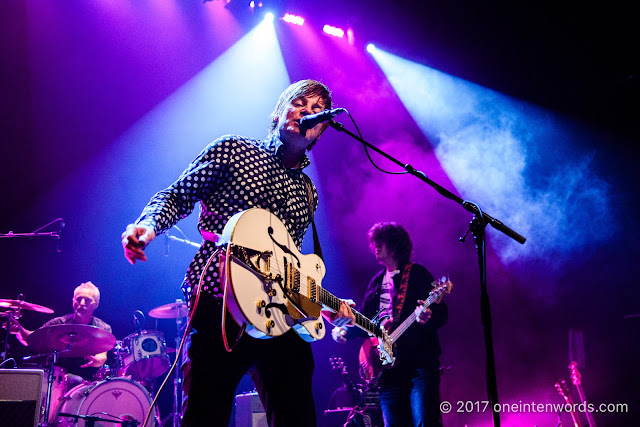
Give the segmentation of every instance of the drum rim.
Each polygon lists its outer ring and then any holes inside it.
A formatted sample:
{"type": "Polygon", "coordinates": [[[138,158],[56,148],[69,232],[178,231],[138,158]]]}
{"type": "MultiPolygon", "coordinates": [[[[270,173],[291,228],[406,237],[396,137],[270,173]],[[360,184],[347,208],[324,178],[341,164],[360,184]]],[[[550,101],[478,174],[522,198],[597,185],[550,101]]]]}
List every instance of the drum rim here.
{"type": "MultiPolygon", "coordinates": [[[[61,412],[67,412],[70,410],[77,415],[84,415],[80,413],[83,406],[90,394],[100,386],[106,383],[114,383],[118,381],[134,385],[134,387],[141,391],[147,400],[147,408],[143,408],[144,411],[148,411],[152,404],[153,400],[147,389],[138,381],[131,378],[121,377],[113,377],[100,381],[84,382],[74,387],[64,394],[64,398],[55,409],[55,420],[70,418],[58,415],[61,412]],[[81,398],[79,400],[75,408],[72,407],[63,411],[65,404],[72,402],[71,398],[72,394],[77,388],[81,398]],[[82,391],[81,390],[86,387],[86,390],[82,391]]],[[[154,407],[153,411],[157,412],[158,408],[156,403],[154,407]]]]}
{"type": "Polygon", "coordinates": [[[146,330],[142,329],[144,330],[140,330],[140,332],[135,332],[126,336],[122,341],[124,341],[123,342],[131,337],[141,336],[146,335],[161,335],[164,341],[164,332],[163,332],[159,330],[146,330]]]}

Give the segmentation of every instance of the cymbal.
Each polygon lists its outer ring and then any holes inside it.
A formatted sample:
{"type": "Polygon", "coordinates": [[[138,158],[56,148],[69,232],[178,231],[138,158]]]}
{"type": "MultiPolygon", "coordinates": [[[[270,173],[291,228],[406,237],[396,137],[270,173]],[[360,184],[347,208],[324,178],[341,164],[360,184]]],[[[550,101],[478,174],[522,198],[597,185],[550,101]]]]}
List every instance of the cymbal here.
{"type": "Polygon", "coordinates": [[[115,336],[107,331],[91,325],[73,324],[61,324],[39,328],[27,337],[28,347],[39,352],[46,352],[59,351],[59,357],[81,357],[101,353],[109,350],[115,346],[116,340],[115,336]]]}
{"type": "Polygon", "coordinates": [[[157,307],[149,311],[149,315],[152,317],[162,319],[171,319],[178,318],[187,317],[188,313],[188,305],[184,302],[176,302],[157,307]]]}
{"type": "Polygon", "coordinates": [[[17,309],[17,308],[50,314],[55,312],[50,308],[20,300],[0,299],[0,307],[17,309]]]}

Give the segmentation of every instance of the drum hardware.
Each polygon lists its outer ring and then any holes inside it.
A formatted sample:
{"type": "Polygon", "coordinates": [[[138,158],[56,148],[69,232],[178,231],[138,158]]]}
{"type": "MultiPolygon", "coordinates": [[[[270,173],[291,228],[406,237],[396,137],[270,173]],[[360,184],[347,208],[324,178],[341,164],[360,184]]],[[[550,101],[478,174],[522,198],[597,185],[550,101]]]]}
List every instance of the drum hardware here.
{"type": "Polygon", "coordinates": [[[123,339],[123,345],[128,351],[124,357],[124,374],[129,376],[133,379],[139,381],[149,381],[154,379],[167,372],[171,364],[169,357],[166,352],[166,346],[164,335],[161,331],[151,330],[140,330],[140,332],[129,335],[123,339]]]}
{"type": "MultiPolygon", "coordinates": [[[[57,417],[55,421],[57,427],[77,427],[79,420],[83,420],[85,426],[95,425],[96,422],[104,423],[105,422],[134,427],[141,424],[146,414],[151,408],[151,398],[148,392],[139,382],[126,378],[110,378],[101,382],[80,384],[69,391],[59,405],[56,412],[57,417]]],[[[156,406],[156,416],[152,418],[155,422],[151,421],[147,426],[157,425],[159,416],[156,406]]]]}
{"type": "Polygon", "coordinates": [[[17,314],[16,319],[21,317],[20,310],[28,310],[37,312],[41,313],[50,314],[54,313],[54,311],[47,307],[32,303],[24,301],[24,297],[21,293],[17,300],[5,299],[0,299],[0,307],[7,308],[15,310],[17,314]]]}
{"type": "Polygon", "coordinates": [[[94,427],[96,421],[118,424],[120,424],[124,427],[136,427],[140,424],[137,420],[124,421],[100,418],[95,416],[81,415],[70,414],[64,413],[60,413],[59,415],[75,419],[76,421],[80,419],[85,420],[85,427],[94,427]]]}
{"type": "Polygon", "coordinates": [[[106,364],[100,367],[94,376],[94,381],[99,382],[110,378],[119,377],[125,377],[124,369],[124,365],[123,358],[125,353],[127,353],[123,346],[123,342],[121,340],[117,340],[115,346],[110,352],[113,356],[113,364],[111,365],[106,364]]]}
{"type": "Polygon", "coordinates": [[[188,313],[188,305],[180,299],[177,299],[175,303],[172,303],[157,307],[149,311],[149,315],[154,318],[159,319],[181,319],[187,317],[188,313]]]}
{"type": "Polygon", "coordinates": [[[0,362],[4,363],[8,358],[8,340],[10,333],[10,328],[14,320],[19,320],[22,316],[22,310],[28,310],[42,313],[51,314],[55,312],[47,307],[32,303],[26,302],[23,294],[19,294],[18,299],[14,300],[8,299],[0,299],[0,308],[3,308],[7,310],[0,314],[4,319],[4,327],[5,331],[3,351],[0,358],[0,362]]]}
{"type": "Polygon", "coordinates": [[[28,347],[35,351],[48,352],[55,351],[61,357],[83,357],[97,354],[105,352],[113,348],[116,342],[115,336],[107,331],[91,325],[75,324],[60,324],[39,328],[27,337],[28,347]]]}
{"type": "MultiPolygon", "coordinates": [[[[175,349],[168,349],[169,352],[174,351],[180,348],[180,344],[184,330],[185,324],[184,320],[188,315],[188,305],[180,299],[177,299],[176,302],[157,307],[150,311],[149,315],[157,319],[175,319],[176,325],[175,349]]],[[[174,391],[173,412],[162,420],[162,425],[165,425],[169,418],[171,417],[173,421],[173,427],[180,427],[182,410],[181,405],[182,376],[181,366],[182,358],[182,354],[176,354],[176,358],[178,359],[176,371],[174,375],[174,391]]]]}
{"type": "Polygon", "coordinates": [[[57,351],[52,351],[52,352],[23,357],[23,360],[28,360],[43,357],[48,357],[48,366],[44,368],[46,376],[42,378],[46,381],[46,387],[44,387],[44,380],[42,389],[47,391],[43,397],[42,408],[44,414],[40,413],[44,421],[40,426],[45,427],[52,423],[54,424],[55,418],[50,409],[55,391],[56,400],[62,400],[63,398],[66,380],[66,374],[64,370],[56,365],[59,355],[57,351]],[[59,384],[59,386],[54,389],[54,384],[59,384]]]}
{"type": "Polygon", "coordinates": [[[90,325],[74,324],[61,324],[39,328],[27,337],[27,344],[32,350],[44,352],[50,355],[48,380],[44,420],[44,426],[49,425],[51,414],[51,401],[55,372],[55,365],[60,357],[82,357],[105,352],[112,348],[116,340],[112,334],[104,330],[90,325]]]}

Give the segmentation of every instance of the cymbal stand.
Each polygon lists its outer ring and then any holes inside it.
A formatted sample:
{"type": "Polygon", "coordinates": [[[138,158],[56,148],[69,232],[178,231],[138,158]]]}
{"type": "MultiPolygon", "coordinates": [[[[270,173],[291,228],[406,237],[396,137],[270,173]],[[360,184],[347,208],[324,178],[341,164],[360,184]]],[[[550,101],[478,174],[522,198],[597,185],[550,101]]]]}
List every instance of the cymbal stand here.
{"type": "MultiPolygon", "coordinates": [[[[182,404],[181,393],[183,380],[181,367],[182,361],[182,356],[181,352],[175,354],[178,361],[174,376],[174,393],[173,412],[167,416],[162,424],[164,424],[168,419],[170,415],[173,420],[173,427],[180,427],[181,423],[182,413],[181,402],[182,404]]],[[[175,347],[178,351],[182,337],[184,325],[184,317],[176,316],[176,326],[177,334],[175,340],[175,347]]],[[[175,303],[182,303],[182,299],[177,299],[175,303]]]]}
{"type": "Polygon", "coordinates": [[[20,318],[21,316],[22,303],[24,302],[24,295],[19,293],[18,300],[20,304],[14,311],[14,308],[8,308],[6,312],[2,313],[3,317],[5,317],[5,329],[4,346],[2,354],[0,358],[0,362],[3,363],[8,359],[8,344],[10,333],[10,329],[14,319],[16,320],[20,318]]]}
{"type": "Polygon", "coordinates": [[[10,309],[3,313],[2,314],[3,319],[5,334],[4,332],[4,337],[3,350],[0,359],[0,363],[4,363],[8,358],[8,344],[10,333],[10,329],[12,321],[13,315],[13,311],[10,309]]]}
{"type": "Polygon", "coordinates": [[[50,412],[51,396],[54,379],[55,374],[54,370],[55,370],[54,364],[58,362],[58,351],[54,350],[51,354],[49,366],[48,379],[46,399],[44,421],[40,426],[45,427],[49,425],[49,416],[50,412]]]}

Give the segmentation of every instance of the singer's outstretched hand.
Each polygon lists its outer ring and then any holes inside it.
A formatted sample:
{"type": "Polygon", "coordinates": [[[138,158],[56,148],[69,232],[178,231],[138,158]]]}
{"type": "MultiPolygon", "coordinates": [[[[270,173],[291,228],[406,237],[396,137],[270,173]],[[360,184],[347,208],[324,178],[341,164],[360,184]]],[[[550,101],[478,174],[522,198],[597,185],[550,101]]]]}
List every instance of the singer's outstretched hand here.
{"type": "Polygon", "coordinates": [[[125,257],[131,264],[135,264],[136,260],[146,261],[147,259],[144,249],[155,237],[155,232],[151,227],[133,224],[129,224],[122,236],[122,242],[125,257]]]}

